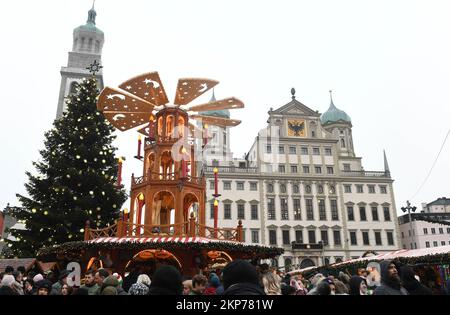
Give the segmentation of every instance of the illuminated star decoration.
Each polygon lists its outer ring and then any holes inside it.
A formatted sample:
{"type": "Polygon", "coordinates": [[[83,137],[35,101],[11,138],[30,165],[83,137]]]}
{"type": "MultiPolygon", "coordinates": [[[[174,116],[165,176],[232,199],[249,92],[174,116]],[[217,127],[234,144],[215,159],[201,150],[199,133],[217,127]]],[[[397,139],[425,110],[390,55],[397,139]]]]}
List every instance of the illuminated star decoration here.
{"type": "Polygon", "coordinates": [[[90,74],[91,72],[93,76],[95,76],[97,72],[101,72],[99,71],[104,67],[100,65],[101,64],[96,61],[98,60],[94,60],[94,63],[92,64],[88,67],[85,69],[89,70],[90,74]]]}

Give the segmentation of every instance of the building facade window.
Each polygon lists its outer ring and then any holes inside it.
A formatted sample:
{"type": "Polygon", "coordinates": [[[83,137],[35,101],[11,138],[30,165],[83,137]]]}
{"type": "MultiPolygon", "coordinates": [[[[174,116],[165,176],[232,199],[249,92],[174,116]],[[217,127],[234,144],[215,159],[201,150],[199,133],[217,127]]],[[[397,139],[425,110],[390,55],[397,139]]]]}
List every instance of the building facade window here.
{"type": "Polygon", "coordinates": [[[347,207],[348,221],[354,221],[354,210],[353,206],[349,206],[347,207]]]}
{"type": "Polygon", "coordinates": [[[257,230],[253,230],[251,231],[252,243],[259,243],[259,231],[257,230]]]}
{"type": "Polygon", "coordinates": [[[363,185],[356,185],[357,194],[358,193],[363,193],[363,185]]]}
{"type": "Polygon", "coordinates": [[[273,184],[269,183],[267,186],[267,191],[268,193],[272,193],[274,192],[274,188],[273,184]]]}
{"type": "Polygon", "coordinates": [[[288,210],[288,206],[287,199],[285,198],[280,198],[281,208],[281,219],[284,220],[289,220],[289,214],[288,216],[289,211],[288,210]]]}
{"type": "Polygon", "coordinates": [[[377,231],[375,231],[375,239],[376,245],[382,245],[382,243],[381,232],[377,231]]]}
{"type": "Polygon", "coordinates": [[[450,234],[450,228],[447,228],[447,234],[450,234]]]}
{"type": "Polygon", "coordinates": [[[433,246],[436,247],[438,246],[438,242],[437,241],[433,241],[433,246]]]}
{"type": "Polygon", "coordinates": [[[215,188],[215,182],[213,181],[209,181],[209,189],[212,190],[215,188]]]}
{"type": "Polygon", "coordinates": [[[303,231],[301,230],[295,230],[295,241],[298,243],[303,243],[303,231]]]}
{"type": "Polygon", "coordinates": [[[366,212],[366,208],[364,206],[360,206],[359,208],[360,216],[360,220],[363,221],[367,221],[366,212]]]}
{"type": "Polygon", "coordinates": [[[269,230],[269,244],[272,245],[277,245],[277,239],[276,230],[269,230]]]}
{"type": "Polygon", "coordinates": [[[322,241],[324,246],[328,246],[329,242],[328,235],[328,231],[326,230],[321,230],[321,241],[322,241]]]}
{"type": "Polygon", "coordinates": [[[375,192],[375,186],[373,185],[368,185],[368,187],[369,193],[374,194],[375,192]]]}
{"type": "Polygon", "coordinates": [[[300,199],[296,198],[294,200],[293,198],[294,215],[294,220],[301,220],[301,214],[300,199]]]}
{"type": "Polygon", "coordinates": [[[336,199],[332,199],[330,200],[331,210],[331,218],[333,221],[337,221],[339,220],[338,211],[337,201],[336,199]]]}
{"type": "Polygon", "coordinates": [[[245,219],[245,204],[238,204],[237,206],[238,210],[237,215],[238,219],[245,219]]]}
{"type": "Polygon", "coordinates": [[[266,153],[272,153],[272,149],[271,145],[267,145],[266,148],[266,153]]]}
{"type": "Polygon", "coordinates": [[[291,173],[297,173],[298,171],[297,165],[291,165],[290,169],[291,167],[291,173]]]}
{"type": "Polygon", "coordinates": [[[325,201],[324,199],[320,199],[318,200],[319,212],[319,220],[324,221],[326,220],[326,214],[325,201]]]}
{"type": "Polygon", "coordinates": [[[214,203],[210,203],[210,219],[214,219],[214,203]]]}
{"type": "Polygon", "coordinates": [[[320,149],[317,147],[313,147],[313,155],[320,155],[320,149]]]}
{"type": "Polygon", "coordinates": [[[303,168],[303,173],[307,174],[310,173],[310,169],[309,166],[305,166],[305,165],[301,168],[303,168]]]}
{"type": "Polygon", "coordinates": [[[231,181],[224,181],[223,184],[223,189],[226,190],[231,190],[231,181]]]}
{"type": "Polygon", "coordinates": [[[345,171],[351,171],[351,165],[349,163],[345,163],[343,164],[344,170],[345,171]]]}
{"type": "Polygon", "coordinates": [[[430,246],[430,242],[428,241],[426,241],[426,248],[429,248],[430,246]]]}
{"type": "Polygon", "coordinates": [[[351,245],[357,245],[357,240],[356,233],[355,231],[351,231],[350,234],[350,241],[351,245]]]}
{"type": "Polygon", "coordinates": [[[308,230],[308,237],[309,243],[313,244],[317,242],[316,241],[315,230],[308,230]]]}
{"type": "Polygon", "coordinates": [[[439,228],[439,232],[440,234],[444,234],[443,228],[439,228]]]}
{"type": "Polygon", "coordinates": [[[257,191],[257,182],[250,182],[250,190],[253,191],[257,191]]]}
{"type": "Polygon", "coordinates": [[[384,220],[387,221],[391,221],[390,211],[389,207],[383,207],[384,216],[384,220]]]}
{"type": "Polygon", "coordinates": [[[435,229],[436,228],[431,228],[431,234],[436,234],[435,229]]]}
{"type": "Polygon", "coordinates": [[[296,147],[294,146],[290,146],[289,149],[289,154],[296,154],[296,147]]]}
{"type": "Polygon", "coordinates": [[[341,246],[341,234],[339,230],[335,230],[333,231],[334,245],[337,246],[341,246]]]}
{"type": "Polygon", "coordinates": [[[388,245],[394,245],[394,243],[393,232],[389,231],[387,233],[387,237],[388,245]]]}
{"type": "Polygon", "coordinates": [[[275,212],[275,202],[274,198],[268,198],[268,220],[275,220],[276,217],[275,212]]]}
{"type": "Polygon", "coordinates": [[[344,189],[345,193],[351,193],[351,185],[344,185],[344,189]]]}
{"type": "Polygon", "coordinates": [[[285,166],[286,165],[282,164],[278,166],[278,169],[279,173],[285,173],[285,166]]]}
{"type": "Polygon", "coordinates": [[[325,155],[327,156],[331,156],[332,154],[332,149],[330,148],[325,148],[325,155]]]}
{"type": "Polygon", "coordinates": [[[225,204],[224,205],[224,219],[231,219],[231,204],[227,203],[225,204]]]}
{"type": "Polygon", "coordinates": [[[380,193],[383,194],[387,194],[387,187],[385,186],[380,186],[380,193]]]}
{"type": "Polygon", "coordinates": [[[363,231],[362,234],[363,240],[363,244],[366,245],[370,245],[369,240],[369,232],[365,231],[363,231]]]}
{"type": "Polygon", "coordinates": [[[320,166],[315,166],[315,173],[317,174],[321,174],[322,172],[322,167],[320,166]]]}
{"type": "Polygon", "coordinates": [[[237,190],[244,190],[244,182],[240,181],[235,184],[237,184],[236,186],[237,190]]]}
{"type": "Polygon", "coordinates": [[[301,155],[308,155],[309,154],[308,149],[308,147],[301,147],[301,155]]]}
{"type": "Polygon", "coordinates": [[[423,231],[426,236],[428,233],[428,229],[427,228],[423,228],[423,231]]]}
{"type": "Polygon", "coordinates": [[[284,154],[285,153],[284,146],[279,146],[279,152],[280,154],[284,154]]]}
{"type": "Polygon", "coordinates": [[[290,231],[288,230],[283,230],[282,233],[283,245],[290,245],[290,231]]]}
{"type": "Polygon", "coordinates": [[[258,220],[258,205],[256,204],[251,204],[251,220],[258,220]]]}
{"type": "Polygon", "coordinates": [[[333,167],[328,166],[327,169],[327,174],[334,174],[334,170],[333,167]]]}
{"type": "Polygon", "coordinates": [[[376,207],[371,207],[372,216],[372,220],[375,221],[379,221],[378,212],[378,208],[376,207]]]}
{"type": "Polygon", "coordinates": [[[306,208],[307,216],[307,220],[314,220],[313,202],[313,200],[308,198],[308,199],[304,200],[306,201],[306,208]]]}

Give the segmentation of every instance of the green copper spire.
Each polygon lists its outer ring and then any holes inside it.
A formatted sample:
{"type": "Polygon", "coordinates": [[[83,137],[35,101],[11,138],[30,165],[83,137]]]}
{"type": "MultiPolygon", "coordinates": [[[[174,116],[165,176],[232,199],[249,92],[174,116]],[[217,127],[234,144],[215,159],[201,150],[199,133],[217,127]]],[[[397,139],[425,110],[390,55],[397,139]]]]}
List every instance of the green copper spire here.
{"type": "Polygon", "coordinates": [[[340,122],[346,122],[351,123],[351,118],[343,111],[337,108],[334,104],[332,96],[332,92],[330,89],[330,105],[328,109],[325,113],[322,114],[321,119],[322,124],[326,124],[340,122]]]}

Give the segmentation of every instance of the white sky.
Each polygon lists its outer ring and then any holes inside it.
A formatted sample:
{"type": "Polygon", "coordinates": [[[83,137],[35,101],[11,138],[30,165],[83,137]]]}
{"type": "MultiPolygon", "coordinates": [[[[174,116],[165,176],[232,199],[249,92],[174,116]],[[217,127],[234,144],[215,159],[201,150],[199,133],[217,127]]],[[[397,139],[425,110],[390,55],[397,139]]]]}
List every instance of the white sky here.
{"type": "MultiPolygon", "coordinates": [[[[393,179],[398,211],[415,192],[427,174],[450,126],[449,88],[450,84],[450,1],[350,1],[185,0],[131,0],[127,1],[97,0],[97,26],[105,32],[106,40],[103,52],[104,78],[106,85],[115,86],[136,75],[157,70],[172,101],[178,77],[203,77],[220,80],[216,93],[217,98],[236,96],[245,102],[247,108],[234,111],[231,116],[244,121],[232,131],[231,146],[236,156],[242,156],[250,147],[258,131],[266,126],[269,107],[277,108],[290,101],[290,88],[296,87],[297,99],[314,110],[326,111],[329,105],[328,89],[333,89],[335,106],[346,111],[352,118],[355,150],[366,170],[383,170],[382,150],[386,149],[393,179]]],[[[67,53],[72,47],[72,30],[86,21],[92,0],[16,0],[3,3],[0,12],[0,77],[1,85],[0,146],[1,150],[0,209],[4,208],[8,202],[18,206],[15,193],[24,193],[25,170],[35,170],[30,163],[39,157],[38,150],[43,148],[44,132],[50,128],[56,113],[60,81],[59,68],[67,63],[67,53]]],[[[449,139],[428,182],[413,201],[416,206],[443,196],[449,197],[450,153],[449,139]]],[[[128,190],[131,172],[141,175],[140,163],[131,159],[136,153],[137,134],[129,132],[121,134],[116,146],[120,146],[119,154],[126,157],[124,176],[128,190]]]]}

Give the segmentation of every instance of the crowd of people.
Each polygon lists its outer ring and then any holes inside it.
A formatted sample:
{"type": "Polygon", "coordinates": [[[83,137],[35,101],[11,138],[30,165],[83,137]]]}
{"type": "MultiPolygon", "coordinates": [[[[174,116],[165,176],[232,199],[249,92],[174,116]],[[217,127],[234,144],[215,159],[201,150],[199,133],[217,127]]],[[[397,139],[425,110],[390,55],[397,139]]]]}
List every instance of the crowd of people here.
{"type": "Polygon", "coordinates": [[[61,271],[57,277],[55,273],[50,273],[46,275],[30,273],[26,274],[25,268],[20,267],[15,270],[11,267],[7,267],[4,273],[0,275],[0,295],[429,295],[433,294],[432,290],[422,283],[411,267],[405,265],[400,267],[391,261],[381,261],[380,266],[381,282],[376,284],[367,278],[367,273],[361,272],[353,276],[341,271],[337,277],[317,273],[306,279],[301,274],[293,276],[286,274],[281,274],[272,269],[266,264],[255,265],[243,260],[236,260],[229,263],[222,269],[216,269],[196,275],[190,278],[183,277],[178,269],[169,265],[162,265],[151,275],[142,272],[137,268],[133,270],[123,278],[117,273],[111,273],[106,269],[90,270],[85,273],[81,287],[70,287],[68,280],[69,272],[65,270],[61,271]]]}

